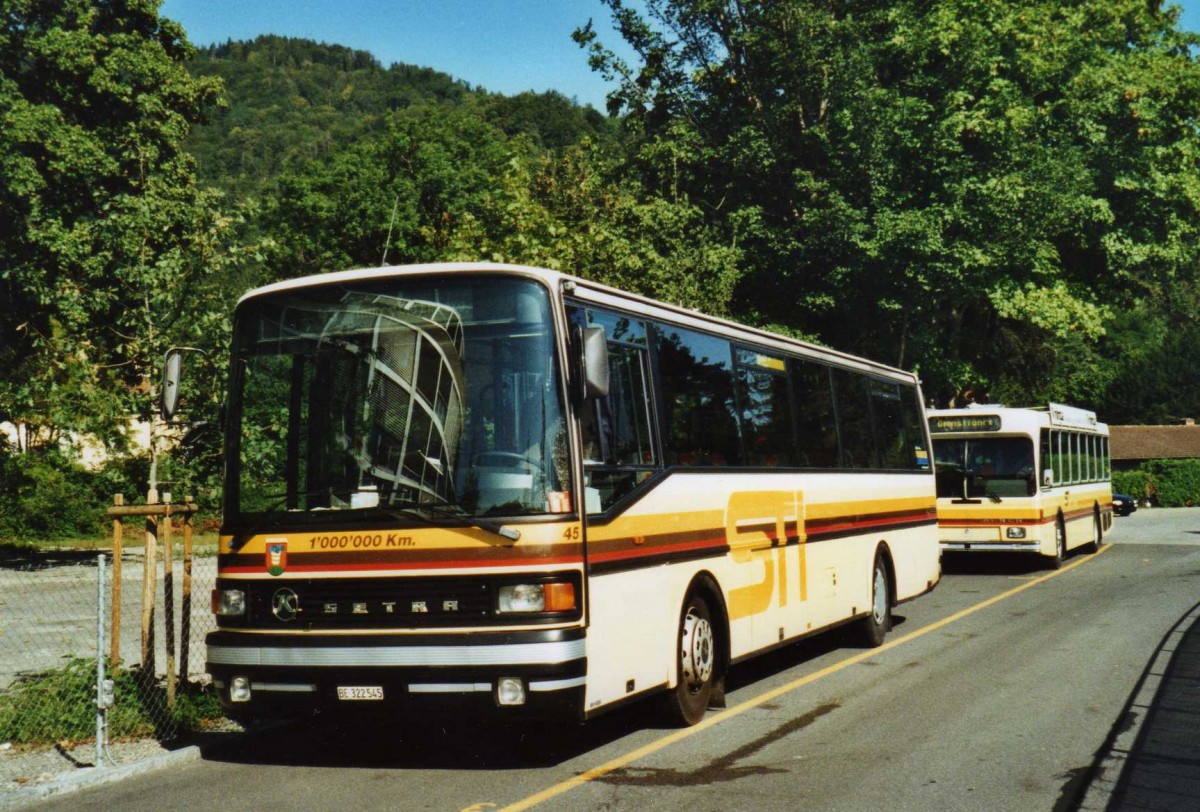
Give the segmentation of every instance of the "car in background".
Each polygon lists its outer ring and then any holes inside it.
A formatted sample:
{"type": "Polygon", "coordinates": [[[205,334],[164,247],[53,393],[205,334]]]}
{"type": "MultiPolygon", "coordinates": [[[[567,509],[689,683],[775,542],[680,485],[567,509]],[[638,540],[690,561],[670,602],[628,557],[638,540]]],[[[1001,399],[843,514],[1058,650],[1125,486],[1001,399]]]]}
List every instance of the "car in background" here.
{"type": "Polygon", "coordinates": [[[1135,499],[1128,495],[1114,492],[1112,495],[1113,507],[1114,513],[1119,516],[1127,516],[1137,510],[1137,503],[1135,499]]]}

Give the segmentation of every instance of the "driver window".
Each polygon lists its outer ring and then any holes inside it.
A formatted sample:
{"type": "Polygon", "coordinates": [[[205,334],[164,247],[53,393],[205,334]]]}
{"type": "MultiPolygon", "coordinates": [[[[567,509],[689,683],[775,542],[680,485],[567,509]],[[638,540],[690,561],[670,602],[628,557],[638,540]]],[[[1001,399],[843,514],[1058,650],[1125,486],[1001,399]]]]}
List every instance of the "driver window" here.
{"type": "Polygon", "coordinates": [[[608,346],[610,389],[605,397],[586,401],[580,412],[585,472],[585,508],[588,513],[602,512],[648,478],[659,465],[653,440],[646,324],[642,321],[618,314],[592,309],[570,310],[572,322],[585,319],[586,326],[604,326],[608,346]]]}

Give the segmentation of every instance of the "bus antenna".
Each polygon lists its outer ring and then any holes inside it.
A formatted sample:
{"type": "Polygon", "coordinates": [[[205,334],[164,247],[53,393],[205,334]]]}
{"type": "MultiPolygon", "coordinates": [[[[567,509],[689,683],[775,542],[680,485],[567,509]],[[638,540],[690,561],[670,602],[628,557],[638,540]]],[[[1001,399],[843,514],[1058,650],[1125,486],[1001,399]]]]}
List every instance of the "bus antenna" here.
{"type": "Polygon", "coordinates": [[[380,267],[386,267],[386,259],[389,247],[398,206],[398,193],[394,196],[394,200],[387,235],[383,249],[381,260],[380,267]]]}

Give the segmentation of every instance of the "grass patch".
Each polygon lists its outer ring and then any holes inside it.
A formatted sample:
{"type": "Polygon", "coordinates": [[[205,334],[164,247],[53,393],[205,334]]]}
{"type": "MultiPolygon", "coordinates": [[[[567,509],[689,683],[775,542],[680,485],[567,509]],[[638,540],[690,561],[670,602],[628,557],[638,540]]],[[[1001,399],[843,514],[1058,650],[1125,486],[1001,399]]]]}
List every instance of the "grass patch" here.
{"type": "MultiPolygon", "coordinates": [[[[94,661],[73,658],[64,667],[21,678],[0,696],[0,742],[31,746],[92,741],[95,737],[95,695],[96,667],[94,661]]],[[[116,702],[107,715],[109,740],[153,737],[169,739],[183,732],[202,730],[224,716],[212,686],[188,683],[177,685],[175,708],[168,708],[165,682],[133,668],[108,674],[114,681],[116,702]]]]}

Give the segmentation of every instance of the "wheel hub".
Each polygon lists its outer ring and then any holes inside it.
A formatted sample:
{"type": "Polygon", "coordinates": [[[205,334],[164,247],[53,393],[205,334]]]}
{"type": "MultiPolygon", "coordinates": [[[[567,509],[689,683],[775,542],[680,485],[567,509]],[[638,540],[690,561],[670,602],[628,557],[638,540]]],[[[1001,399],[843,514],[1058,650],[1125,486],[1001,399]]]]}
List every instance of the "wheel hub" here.
{"type": "Polygon", "coordinates": [[[874,588],[873,612],[876,623],[882,623],[886,615],[887,609],[887,583],[885,574],[879,569],[875,569],[874,588]]]}
{"type": "Polygon", "coordinates": [[[711,623],[707,620],[689,612],[685,620],[681,640],[681,664],[684,680],[690,689],[697,689],[710,679],[713,673],[715,648],[711,623]]]}

